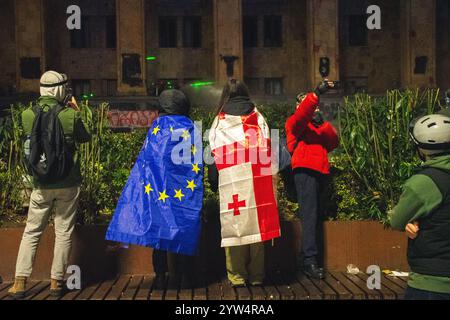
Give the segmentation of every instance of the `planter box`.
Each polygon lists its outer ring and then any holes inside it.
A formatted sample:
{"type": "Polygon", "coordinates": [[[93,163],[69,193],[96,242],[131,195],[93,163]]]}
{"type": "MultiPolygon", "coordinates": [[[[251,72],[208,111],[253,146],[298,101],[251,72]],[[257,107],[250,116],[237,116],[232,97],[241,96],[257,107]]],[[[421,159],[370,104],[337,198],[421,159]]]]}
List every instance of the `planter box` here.
{"type": "MultiPolygon", "coordinates": [[[[402,233],[384,229],[382,225],[376,222],[325,222],[324,227],[324,245],[325,249],[323,258],[326,268],[337,271],[345,271],[348,264],[353,264],[359,267],[361,271],[365,271],[368,265],[378,265],[382,268],[407,271],[406,252],[407,241],[406,236],[402,233]]],[[[108,279],[119,274],[147,274],[152,273],[151,249],[134,246],[127,248],[114,248],[111,243],[104,240],[106,226],[85,226],[76,228],[73,237],[73,247],[70,264],[76,264],[81,268],[84,281],[108,279]]],[[[282,227],[282,238],[267,243],[266,258],[267,273],[279,271],[286,273],[295,273],[295,266],[296,254],[299,250],[301,230],[300,222],[283,222],[282,227]]],[[[225,263],[224,252],[220,247],[220,227],[217,221],[208,221],[203,228],[198,265],[199,274],[208,274],[223,275],[225,271],[225,263]]],[[[0,275],[5,280],[13,279],[17,254],[22,236],[23,228],[5,228],[0,230],[0,275]]],[[[39,280],[48,279],[52,260],[54,243],[54,229],[49,226],[43,235],[38,249],[32,277],[39,280]]]]}

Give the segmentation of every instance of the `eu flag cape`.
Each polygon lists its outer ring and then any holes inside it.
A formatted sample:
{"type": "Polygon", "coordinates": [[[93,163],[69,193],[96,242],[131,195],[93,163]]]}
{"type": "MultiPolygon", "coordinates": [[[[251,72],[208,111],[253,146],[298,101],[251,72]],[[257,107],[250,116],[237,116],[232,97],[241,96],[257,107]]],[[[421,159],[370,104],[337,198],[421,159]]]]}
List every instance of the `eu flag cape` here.
{"type": "Polygon", "coordinates": [[[118,203],[112,220],[107,231],[106,239],[123,243],[151,247],[162,250],[188,255],[195,255],[197,250],[201,224],[200,216],[202,207],[203,187],[202,139],[193,122],[187,117],[179,115],[168,115],[157,118],[148,133],[146,140],[128,179],[118,203]]]}

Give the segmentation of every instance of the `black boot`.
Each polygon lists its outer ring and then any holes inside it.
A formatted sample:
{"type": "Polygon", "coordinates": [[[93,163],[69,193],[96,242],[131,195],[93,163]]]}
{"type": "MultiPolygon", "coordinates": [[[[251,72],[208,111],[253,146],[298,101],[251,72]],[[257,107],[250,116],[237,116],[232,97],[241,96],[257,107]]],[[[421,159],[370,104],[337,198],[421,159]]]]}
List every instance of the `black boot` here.
{"type": "Polygon", "coordinates": [[[156,290],[163,290],[165,289],[166,281],[166,275],[163,273],[159,273],[155,276],[153,288],[156,290]]]}
{"type": "Polygon", "coordinates": [[[325,273],[323,268],[319,268],[316,264],[308,264],[303,267],[303,272],[308,276],[314,279],[320,280],[325,278],[325,273]]]}

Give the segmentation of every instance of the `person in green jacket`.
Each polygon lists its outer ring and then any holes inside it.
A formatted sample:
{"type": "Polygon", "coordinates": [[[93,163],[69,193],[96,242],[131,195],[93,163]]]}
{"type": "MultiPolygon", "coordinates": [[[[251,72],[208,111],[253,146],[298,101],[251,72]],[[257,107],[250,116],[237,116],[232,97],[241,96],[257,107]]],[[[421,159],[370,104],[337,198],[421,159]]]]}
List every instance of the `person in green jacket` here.
{"type": "Polygon", "coordinates": [[[404,299],[411,300],[450,300],[450,117],[444,114],[436,114],[420,118],[412,123],[411,137],[417,147],[419,156],[424,162],[419,172],[411,177],[404,185],[403,192],[397,205],[393,210],[390,216],[390,223],[393,228],[401,231],[405,230],[410,238],[408,244],[408,261],[411,271],[404,299]]]}
{"type": "MultiPolygon", "coordinates": [[[[60,296],[63,292],[63,281],[71,249],[71,237],[76,221],[76,216],[80,187],[82,180],[77,149],[78,144],[89,142],[91,138],[89,127],[82,118],[74,99],[57,114],[64,133],[65,142],[72,152],[73,165],[68,173],[61,180],[46,184],[40,183],[36,179],[32,179],[33,189],[30,200],[27,223],[25,228],[17,258],[15,283],[8,293],[15,298],[24,298],[27,278],[31,275],[35,255],[39,240],[48,222],[51,212],[55,212],[54,224],[55,228],[55,244],[51,275],[50,293],[54,296],[60,296]]],[[[67,86],[67,76],[53,71],[48,71],[41,76],[40,83],[40,97],[37,101],[37,105],[45,112],[51,109],[64,104],[68,93],[67,86]]],[[[32,133],[35,114],[32,108],[28,108],[22,114],[22,125],[26,138],[24,147],[25,156],[30,155],[30,137],[32,133]]],[[[91,115],[88,115],[86,121],[91,121],[91,115]]]]}

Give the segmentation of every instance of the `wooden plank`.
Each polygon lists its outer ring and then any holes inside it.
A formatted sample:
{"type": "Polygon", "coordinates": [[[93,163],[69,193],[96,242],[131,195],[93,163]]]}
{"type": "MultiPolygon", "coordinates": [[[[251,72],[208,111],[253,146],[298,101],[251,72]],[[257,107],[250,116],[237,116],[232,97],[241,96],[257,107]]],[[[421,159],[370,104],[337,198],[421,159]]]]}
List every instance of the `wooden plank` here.
{"type": "MultiPolygon", "coordinates": [[[[83,291],[83,289],[79,290],[71,290],[66,293],[60,300],[67,301],[72,300],[76,300],[76,299],[83,291]]],[[[52,299],[47,299],[50,300],[54,300],[52,299]]]]}
{"type": "Polygon", "coordinates": [[[386,286],[388,288],[395,293],[396,297],[396,299],[400,299],[403,300],[404,298],[405,288],[402,287],[398,285],[393,281],[392,281],[388,278],[393,278],[391,277],[383,276],[382,280],[382,284],[386,286]]]}
{"type": "MultiPolygon", "coordinates": [[[[165,290],[163,289],[161,290],[153,288],[153,285],[151,291],[149,298],[151,300],[163,300],[164,298],[165,290]]],[[[154,276],[152,279],[152,284],[154,281],[154,276]]],[[[167,281],[167,279],[165,280],[167,281]]],[[[167,282],[166,283],[167,286],[167,282]]]]}
{"type": "Polygon", "coordinates": [[[297,281],[305,288],[308,293],[309,297],[309,299],[316,300],[323,299],[324,297],[323,293],[318,289],[310,279],[301,272],[300,271],[297,275],[297,281]]]}
{"type": "Polygon", "coordinates": [[[45,281],[45,285],[44,289],[33,297],[32,300],[40,300],[38,301],[46,300],[50,295],[50,290],[49,292],[50,287],[50,283],[49,281],[45,281]]]}
{"type": "Polygon", "coordinates": [[[281,298],[280,294],[276,287],[269,281],[266,281],[263,286],[263,287],[266,297],[267,300],[280,300],[281,298]]]}
{"type": "Polygon", "coordinates": [[[247,287],[242,287],[240,288],[236,288],[237,298],[239,300],[241,300],[246,301],[251,300],[251,293],[247,287]]]}
{"type": "Polygon", "coordinates": [[[280,295],[281,300],[292,300],[296,297],[295,296],[291,288],[284,280],[279,274],[274,274],[272,275],[267,277],[267,280],[275,287],[276,287],[280,295]]]}
{"type": "Polygon", "coordinates": [[[145,276],[136,294],[135,299],[136,300],[148,300],[150,295],[151,290],[153,283],[153,281],[154,277],[150,276],[145,276]]]}
{"type": "Polygon", "coordinates": [[[221,281],[222,292],[222,296],[223,300],[236,300],[236,293],[234,289],[227,278],[226,278],[221,281]]]}
{"type": "Polygon", "coordinates": [[[123,293],[121,300],[133,300],[138,290],[140,285],[144,278],[144,276],[132,276],[132,277],[126,289],[123,293]]]}
{"type": "Polygon", "coordinates": [[[178,293],[178,298],[179,300],[188,301],[193,299],[193,289],[180,289],[178,293]]]}
{"type": "Polygon", "coordinates": [[[266,294],[262,286],[252,286],[249,288],[252,296],[252,300],[256,300],[258,301],[262,300],[266,300],[266,294]]]}
{"type": "Polygon", "coordinates": [[[197,282],[197,287],[193,289],[193,300],[198,300],[202,301],[207,300],[207,287],[205,279],[200,277],[197,282]]]}
{"type": "Polygon", "coordinates": [[[366,293],[362,290],[346,277],[343,273],[337,272],[330,272],[330,275],[336,279],[336,281],[344,286],[350,291],[352,295],[352,299],[358,300],[362,300],[366,299],[366,293]]]}
{"type": "MultiPolygon", "coordinates": [[[[380,291],[382,295],[382,299],[389,300],[390,300],[396,299],[396,294],[385,285],[383,284],[383,280],[381,283],[381,289],[378,291],[380,291]]],[[[358,276],[359,277],[366,283],[366,288],[367,286],[367,281],[368,277],[370,276],[364,273],[359,273],[358,276]]]]}
{"type": "Polygon", "coordinates": [[[336,279],[329,273],[327,271],[325,281],[337,294],[337,295],[336,299],[345,300],[349,300],[353,298],[353,295],[351,291],[342,283],[336,279]]]}
{"type": "Polygon", "coordinates": [[[121,298],[124,291],[130,281],[131,277],[128,275],[121,275],[117,281],[111,288],[111,289],[107,295],[106,294],[105,300],[118,300],[121,298]]]}
{"type": "Polygon", "coordinates": [[[177,300],[178,298],[178,289],[169,289],[169,287],[166,291],[164,300],[177,300]]]}
{"type": "Polygon", "coordinates": [[[407,285],[407,281],[406,283],[401,277],[388,276],[385,276],[385,277],[399,286],[403,289],[406,290],[407,285]]]}
{"type": "Polygon", "coordinates": [[[220,281],[216,280],[219,278],[217,277],[213,277],[213,278],[208,286],[207,291],[208,300],[213,300],[217,301],[222,299],[222,293],[220,283],[220,281]]]}
{"type": "Polygon", "coordinates": [[[297,300],[305,300],[310,299],[308,291],[295,279],[297,278],[288,277],[290,278],[284,277],[283,276],[283,281],[284,279],[285,283],[289,283],[289,287],[292,291],[294,295],[294,299],[297,300]]]}
{"type": "Polygon", "coordinates": [[[91,297],[90,300],[104,300],[104,299],[107,295],[111,289],[118,279],[112,279],[103,282],[91,297]]]}
{"type": "Polygon", "coordinates": [[[320,280],[314,279],[306,276],[322,293],[322,295],[325,300],[336,300],[338,297],[337,293],[327,284],[326,279],[320,280]]]}
{"type": "Polygon", "coordinates": [[[380,291],[378,290],[372,290],[367,287],[367,282],[362,280],[362,279],[355,275],[346,273],[341,273],[348,279],[353,283],[365,293],[367,299],[382,299],[382,295],[380,291]]]}
{"type": "Polygon", "coordinates": [[[2,290],[0,290],[0,300],[4,299],[4,298],[8,297],[8,292],[9,288],[14,284],[12,283],[7,283],[9,284],[4,284],[6,285],[2,287],[2,290]]]}
{"type": "Polygon", "coordinates": [[[5,289],[6,289],[12,286],[14,284],[11,282],[7,282],[9,283],[1,283],[0,286],[0,293],[5,289]]]}
{"type": "Polygon", "coordinates": [[[101,286],[101,283],[95,283],[90,285],[81,291],[81,292],[76,298],[76,300],[89,300],[94,294],[101,286]]]}
{"type": "Polygon", "coordinates": [[[35,286],[26,292],[26,296],[24,300],[31,300],[37,295],[48,288],[49,286],[49,282],[47,281],[44,281],[40,282],[35,286]]]}

